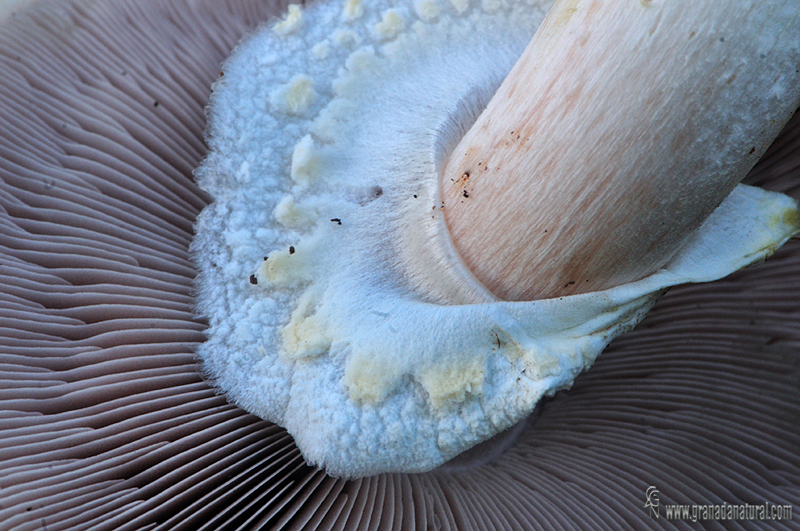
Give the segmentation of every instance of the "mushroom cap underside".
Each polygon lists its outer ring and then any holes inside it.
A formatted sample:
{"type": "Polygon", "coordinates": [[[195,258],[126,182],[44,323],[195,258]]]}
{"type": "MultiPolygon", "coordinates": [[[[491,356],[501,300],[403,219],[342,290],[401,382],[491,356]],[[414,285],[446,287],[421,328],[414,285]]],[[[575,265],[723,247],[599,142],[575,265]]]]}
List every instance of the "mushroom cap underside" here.
{"type": "MultiPolygon", "coordinates": [[[[226,404],[197,376],[192,351],[202,339],[202,324],[191,318],[191,268],[187,252],[193,218],[207,200],[191,181],[191,170],[202,157],[203,108],[209,83],[218,75],[218,63],[249,25],[277,11],[258,3],[230,2],[191,17],[171,3],[106,2],[94,11],[84,3],[44,2],[1,30],[0,135],[1,276],[2,376],[0,431],[0,521],[14,529],[48,528],[171,529],[274,528],[365,529],[377,526],[446,529],[605,527],[696,528],[689,521],[651,521],[643,506],[648,485],[658,485],[662,503],[800,503],[798,372],[800,249],[793,239],[768,262],[713,284],[673,288],[636,330],[616,341],[570,391],[546,403],[534,427],[498,460],[472,470],[414,475],[392,474],[355,481],[335,480],[305,465],[284,431],[226,404]],[[44,71],[64,75],[46,84],[44,71]],[[117,79],[133,74],[138,79],[122,86],[117,79]],[[92,41],[98,51],[87,56],[85,42],[92,41]]],[[[800,197],[800,121],[796,117],[750,176],[750,183],[800,197]]],[[[756,528],[759,523],[739,522],[742,528],[756,528]]]]}

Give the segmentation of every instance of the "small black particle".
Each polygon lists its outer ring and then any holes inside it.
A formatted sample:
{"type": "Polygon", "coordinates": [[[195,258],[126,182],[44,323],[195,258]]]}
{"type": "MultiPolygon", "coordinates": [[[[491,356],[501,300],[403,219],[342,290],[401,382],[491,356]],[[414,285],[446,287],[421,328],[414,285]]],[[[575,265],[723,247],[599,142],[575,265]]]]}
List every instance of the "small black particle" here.
{"type": "Polygon", "coordinates": [[[333,218],[329,221],[339,224],[337,225],[342,225],[342,223],[340,219],[338,218],[333,218]]]}
{"type": "Polygon", "coordinates": [[[295,253],[295,249],[294,246],[289,246],[289,253],[290,255],[295,253]]]}
{"type": "Polygon", "coordinates": [[[749,152],[749,154],[753,154],[754,153],[756,148],[754,147],[753,146],[749,152]]]}
{"type": "Polygon", "coordinates": [[[570,281],[566,284],[569,285],[573,285],[577,282],[573,281],[570,281]]]}
{"type": "Polygon", "coordinates": [[[26,511],[31,511],[32,509],[32,507],[28,507],[27,506],[26,511]]]}
{"type": "Polygon", "coordinates": [[[250,285],[251,284],[255,285],[259,282],[254,274],[251,274],[249,278],[250,285]]]}
{"type": "Polygon", "coordinates": [[[379,186],[375,186],[372,191],[373,197],[377,198],[382,196],[383,195],[383,191],[381,187],[379,186]]]}
{"type": "Polygon", "coordinates": [[[158,107],[159,106],[159,102],[157,101],[155,101],[153,105],[154,107],[158,107]]]}
{"type": "Polygon", "coordinates": [[[719,41],[721,42],[725,42],[725,38],[724,37],[720,37],[719,41]]]}
{"type": "Polygon", "coordinates": [[[223,77],[224,76],[224,72],[222,71],[220,71],[219,74],[220,77],[223,77]]]}
{"type": "Polygon", "coordinates": [[[463,189],[462,195],[463,193],[463,197],[468,198],[469,196],[469,195],[466,189],[464,191],[463,189]]]}
{"type": "Polygon", "coordinates": [[[265,261],[269,260],[268,259],[268,256],[264,256],[263,259],[265,261]]]}
{"type": "Polygon", "coordinates": [[[415,194],[412,196],[415,198],[419,197],[415,194]]]}
{"type": "Polygon", "coordinates": [[[547,233],[548,232],[545,228],[544,232],[547,233]]]}

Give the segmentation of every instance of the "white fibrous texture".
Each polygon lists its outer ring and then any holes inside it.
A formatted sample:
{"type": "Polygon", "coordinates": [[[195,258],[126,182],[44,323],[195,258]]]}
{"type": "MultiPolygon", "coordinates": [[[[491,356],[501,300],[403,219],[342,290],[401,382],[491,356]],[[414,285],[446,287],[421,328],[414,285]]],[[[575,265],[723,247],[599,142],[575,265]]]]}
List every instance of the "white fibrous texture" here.
{"type": "Polygon", "coordinates": [[[208,340],[198,350],[206,373],[235,404],[290,431],[307,461],[334,475],[356,477],[391,471],[428,471],[526,417],[542,397],[569,386],[578,373],[589,366],[612,338],[635,325],[668,285],[713,280],[767,256],[797,229],[796,204],[786,197],[740,185],[665,269],[641,281],[602,292],[531,302],[503,302],[487,291],[463,265],[449,240],[438,194],[438,174],[449,151],[476,118],[533,35],[550,2],[434,0],[400,2],[351,0],[291,8],[283,18],[243,41],[226,62],[210,103],[209,155],[197,173],[199,183],[214,199],[198,218],[192,252],[198,267],[198,312],[209,320],[208,340]]]}

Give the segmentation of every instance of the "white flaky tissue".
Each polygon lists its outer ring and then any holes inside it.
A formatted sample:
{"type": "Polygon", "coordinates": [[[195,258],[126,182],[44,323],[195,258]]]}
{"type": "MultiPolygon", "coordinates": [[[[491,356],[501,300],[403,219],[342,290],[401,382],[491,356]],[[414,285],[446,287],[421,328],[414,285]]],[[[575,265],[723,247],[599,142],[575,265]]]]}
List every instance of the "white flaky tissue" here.
{"type": "Polygon", "coordinates": [[[228,58],[211,96],[208,133],[209,155],[197,172],[198,182],[214,199],[198,218],[192,252],[198,266],[197,309],[209,322],[208,339],[198,350],[204,373],[234,404],[288,429],[307,461],[337,476],[358,477],[391,471],[418,472],[431,469],[524,419],[544,396],[568,387],[614,337],[634,327],[669,285],[714,280],[766,257],[798,230],[797,204],[786,196],[740,185],[663,269],[642,280],[600,292],[529,302],[506,302],[496,298],[474,278],[455,252],[445,224],[438,189],[439,172],[448,154],[483,109],[544,18],[550,2],[493,0],[349,1],[290,7],[286,15],[245,39],[228,58]]]}

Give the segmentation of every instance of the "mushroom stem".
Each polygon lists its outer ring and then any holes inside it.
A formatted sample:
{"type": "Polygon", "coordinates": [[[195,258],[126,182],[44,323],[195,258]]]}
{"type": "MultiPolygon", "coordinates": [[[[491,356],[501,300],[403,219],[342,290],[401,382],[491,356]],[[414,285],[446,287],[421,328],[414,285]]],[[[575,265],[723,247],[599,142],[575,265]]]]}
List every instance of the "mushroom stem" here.
{"type": "Polygon", "coordinates": [[[600,290],[637,280],[661,268],[749,171],[797,107],[800,100],[800,36],[800,4],[794,0],[768,2],[707,0],[688,2],[650,1],[559,0],[493,99],[450,156],[440,179],[447,224],[458,252],[476,277],[498,296],[507,300],[528,300],[600,290]]]}

